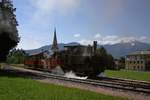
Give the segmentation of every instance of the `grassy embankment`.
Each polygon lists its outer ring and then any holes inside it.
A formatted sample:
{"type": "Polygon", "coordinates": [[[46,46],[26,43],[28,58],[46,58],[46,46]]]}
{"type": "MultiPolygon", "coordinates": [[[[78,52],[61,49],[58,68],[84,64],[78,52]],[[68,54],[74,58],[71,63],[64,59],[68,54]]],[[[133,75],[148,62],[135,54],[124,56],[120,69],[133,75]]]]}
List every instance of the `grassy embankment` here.
{"type": "Polygon", "coordinates": [[[106,70],[106,72],[105,70],[106,76],[111,77],[123,78],[128,79],[140,80],[145,81],[149,81],[150,83],[150,72],[146,72],[134,71],[123,70],[117,71],[110,70],[106,70]]]}
{"type": "Polygon", "coordinates": [[[126,100],[125,98],[123,99],[124,98],[110,96],[96,93],[83,90],[73,88],[69,88],[61,86],[57,86],[57,85],[41,83],[34,80],[33,80],[26,78],[17,77],[16,75],[8,74],[1,72],[0,73],[0,99],[3,100],[126,100]]]}

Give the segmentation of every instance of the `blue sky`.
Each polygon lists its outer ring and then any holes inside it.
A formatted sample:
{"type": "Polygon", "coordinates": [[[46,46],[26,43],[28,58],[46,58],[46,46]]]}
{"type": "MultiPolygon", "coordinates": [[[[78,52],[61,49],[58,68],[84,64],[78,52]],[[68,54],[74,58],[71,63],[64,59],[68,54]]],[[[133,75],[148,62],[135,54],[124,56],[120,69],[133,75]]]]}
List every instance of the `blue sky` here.
{"type": "Polygon", "coordinates": [[[52,43],[54,27],[57,27],[57,32],[58,42],[64,43],[73,42],[79,42],[82,44],[91,44],[93,40],[97,40],[101,44],[112,44],[120,42],[126,42],[134,40],[137,40],[150,43],[150,0],[13,0],[14,5],[17,9],[16,13],[19,24],[19,33],[21,38],[21,42],[19,44],[18,48],[29,49],[34,49],[40,47],[44,45],[48,45],[52,43]]]}

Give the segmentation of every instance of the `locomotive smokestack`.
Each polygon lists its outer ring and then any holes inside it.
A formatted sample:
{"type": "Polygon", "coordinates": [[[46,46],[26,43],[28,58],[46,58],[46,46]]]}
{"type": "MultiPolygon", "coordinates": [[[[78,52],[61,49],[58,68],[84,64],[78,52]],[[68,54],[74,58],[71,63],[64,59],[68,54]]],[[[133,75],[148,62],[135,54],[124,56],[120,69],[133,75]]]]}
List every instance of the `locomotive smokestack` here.
{"type": "Polygon", "coordinates": [[[93,41],[93,50],[94,56],[96,54],[97,46],[97,41],[93,41]]]}

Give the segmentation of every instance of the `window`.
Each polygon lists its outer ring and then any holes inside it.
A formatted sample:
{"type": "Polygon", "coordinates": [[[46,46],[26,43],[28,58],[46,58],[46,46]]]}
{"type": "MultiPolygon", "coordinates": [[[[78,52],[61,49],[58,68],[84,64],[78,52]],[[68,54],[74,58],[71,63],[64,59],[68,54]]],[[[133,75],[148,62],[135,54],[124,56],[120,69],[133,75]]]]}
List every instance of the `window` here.
{"type": "Polygon", "coordinates": [[[143,66],[141,66],[141,70],[143,70],[143,66]]]}
{"type": "Polygon", "coordinates": [[[130,65],[132,62],[133,61],[130,61],[130,65]]]}
{"type": "Polygon", "coordinates": [[[140,70],[140,66],[137,66],[137,69],[140,70]]]}
{"type": "Polygon", "coordinates": [[[2,16],[2,11],[0,7],[0,19],[2,16]]]}
{"type": "Polygon", "coordinates": [[[134,61],[134,65],[136,62],[137,61],[134,61]]]}
{"type": "Polygon", "coordinates": [[[141,65],[143,62],[144,61],[141,61],[141,65]]]}
{"type": "Polygon", "coordinates": [[[141,70],[141,66],[139,66],[139,70],[141,70]]]}

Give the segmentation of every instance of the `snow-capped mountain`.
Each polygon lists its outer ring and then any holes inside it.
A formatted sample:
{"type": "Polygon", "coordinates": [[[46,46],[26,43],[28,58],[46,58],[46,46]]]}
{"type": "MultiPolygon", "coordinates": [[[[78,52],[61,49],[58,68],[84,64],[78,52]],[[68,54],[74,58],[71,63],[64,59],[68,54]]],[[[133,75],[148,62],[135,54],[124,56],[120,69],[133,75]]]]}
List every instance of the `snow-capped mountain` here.
{"type": "MultiPolygon", "coordinates": [[[[114,58],[119,58],[128,54],[135,51],[144,50],[150,50],[150,44],[141,42],[135,40],[133,41],[121,41],[120,43],[109,45],[103,45],[106,49],[108,53],[112,54],[114,58]]],[[[52,45],[47,45],[45,46],[44,46],[40,48],[32,50],[26,50],[27,53],[31,54],[41,52],[41,51],[45,51],[50,50],[51,46],[52,45]]],[[[59,47],[61,51],[62,50],[64,49],[64,45],[75,45],[80,43],[74,42],[66,44],[62,43],[58,44],[59,47]]],[[[101,45],[98,45],[99,48],[101,45]]]]}
{"type": "Polygon", "coordinates": [[[150,44],[137,41],[129,41],[127,42],[123,42],[111,45],[105,45],[103,46],[107,49],[108,53],[112,54],[115,58],[118,58],[126,55],[130,53],[135,51],[146,50],[150,50],[150,44]]]}

